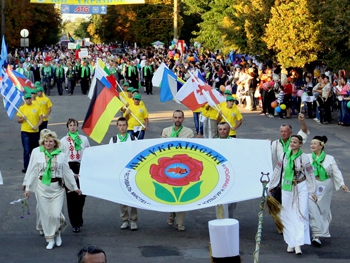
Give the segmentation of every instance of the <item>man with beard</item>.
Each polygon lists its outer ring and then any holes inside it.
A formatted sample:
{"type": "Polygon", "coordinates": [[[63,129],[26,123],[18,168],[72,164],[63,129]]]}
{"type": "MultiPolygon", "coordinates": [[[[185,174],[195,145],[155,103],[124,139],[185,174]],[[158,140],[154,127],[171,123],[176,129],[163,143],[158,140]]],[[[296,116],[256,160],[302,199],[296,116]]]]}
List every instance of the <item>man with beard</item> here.
{"type": "MultiPolygon", "coordinates": [[[[182,124],[184,120],[184,112],[180,110],[175,110],[173,113],[173,125],[169,127],[163,129],[161,136],[163,138],[194,138],[194,134],[192,130],[189,128],[183,126],[182,124]]],[[[185,231],[184,221],[186,213],[187,212],[179,212],[177,213],[173,212],[169,214],[167,221],[167,222],[169,226],[173,226],[174,225],[175,217],[177,216],[176,222],[178,231],[185,231]]]]}

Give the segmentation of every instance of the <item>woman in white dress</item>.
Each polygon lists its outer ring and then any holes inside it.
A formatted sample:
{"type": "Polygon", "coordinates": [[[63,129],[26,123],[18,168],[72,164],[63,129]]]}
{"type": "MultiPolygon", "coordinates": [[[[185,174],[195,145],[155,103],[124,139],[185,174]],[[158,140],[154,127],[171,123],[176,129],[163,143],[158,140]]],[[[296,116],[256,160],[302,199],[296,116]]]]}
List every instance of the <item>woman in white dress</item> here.
{"type": "Polygon", "coordinates": [[[35,192],[37,200],[37,205],[39,212],[40,220],[46,241],[48,242],[47,249],[52,249],[54,245],[61,246],[62,242],[60,234],[67,226],[65,219],[62,213],[65,193],[64,185],[69,189],[78,193],[81,194],[81,193],[76,184],[73,173],[69,167],[64,154],[61,154],[60,143],[55,132],[50,131],[43,135],[39,142],[40,145],[39,150],[32,153],[24,182],[25,188],[25,197],[29,198],[31,192],[35,192]]]}
{"type": "Polygon", "coordinates": [[[300,135],[292,135],[290,139],[290,149],[286,153],[281,155],[274,171],[269,188],[270,194],[279,183],[281,175],[282,177],[281,185],[282,191],[282,200],[283,208],[281,211],[281,219],[284,226],[283,233],[284,239],[287,244],[287,252],[291,253],[295,251],[295,254],[302,255],[301,246],[305,244],[310,244],[308,203],[309,197],[313,199],[316,203],[317,199],[315,193],[316,187],[314,174],[308,156],[300,151],[304,140],[300,135]]]}
{"type": "Polygon", "coordinates": [[[316,194],[318,198],[317,204],[310,199],[309,202],[310,226],[312,235],[312,244],[316,246],[321,246],[320,237],[330,237],[329,226],[332,220],[331,208],[331,204],[333,189],[337,190],[341,189],[345,192],[349,191],[348,187],[344,184],[344,180],[342,174],[337,165],[333,156],[326,154],[324,150],[324,146],[328,140],[326,136],[315,136],[311,142],[311,149],[312,153],[308,155],[313,168],[316,181],[316,194]]]}

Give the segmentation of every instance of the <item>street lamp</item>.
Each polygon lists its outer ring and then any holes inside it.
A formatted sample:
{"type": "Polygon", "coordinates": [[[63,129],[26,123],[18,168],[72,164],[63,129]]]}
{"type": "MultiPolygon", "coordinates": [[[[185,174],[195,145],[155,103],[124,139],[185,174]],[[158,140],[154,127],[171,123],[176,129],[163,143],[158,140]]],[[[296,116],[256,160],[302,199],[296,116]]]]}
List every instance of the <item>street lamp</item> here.
{"type": "Polygon", "coordinates": [[[20,40],[20,44],[22,48],[23,46],[25,50],[26,47],[29,47],[29,41],[28,37],[29,35],[29,31],[26,29],[22,29],[20,32],[20,34],[22,38],[20,40]]]}

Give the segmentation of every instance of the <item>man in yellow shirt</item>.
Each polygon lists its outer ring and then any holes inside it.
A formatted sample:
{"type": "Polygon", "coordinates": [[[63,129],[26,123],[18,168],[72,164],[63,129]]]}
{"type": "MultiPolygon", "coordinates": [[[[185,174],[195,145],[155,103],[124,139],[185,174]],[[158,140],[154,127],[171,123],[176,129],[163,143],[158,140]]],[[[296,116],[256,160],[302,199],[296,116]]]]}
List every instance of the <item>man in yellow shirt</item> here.
{"type": "Polygon", "coordinates": [[[218,111],[214,108],[209,105],[209,104],[206,104],[206,105],[202,107],[202,116],[206,118],[205,119],[203,122],[203,130],[204,138],[216,138],[218,134],[217,129],[217,117],[218,111]]]}
{"type": "Polygon", "coordinates": [[[28,166],[31,153],[33,149],[39,146],[39,141],[40,135],[38,127],[42,124],[42,112],[39,106],[32,103],[32,97],[29,93],[24,96],[25,100],[25,104],[20,107],[17,113],[18,119],[18,123],[21,123],[21,135],[23,150],[23,154],[24,168],[22,171],[24,174],[26,171],[28,166]]]}
{"type": "Polygon", "coordinates": [[[128,133],[134,136],[139,140],[143,139],[144,137],[145,132],[148,128],[149,122],[148,116],[148,112],[145,106],[140,104],[141,100],[141,95],[139,94],[135,94],[133,98],[133,103],[129,105],[128,109],[125,112],[125,117],[128,121],[128,127],[127,129],[128,133]],[[143,126],[141,124],[142,122],[143,126]]]}
{"type": "Polygon", "coordinates": [[[37,95],[36,99],[37,103],[41,106],[42,113],[43,115],[43,119],[42,123],[39,127],[39,132],[44,129],[46,129],[48,124],[49,118],[49,116],[52,110],[52,103],[50,99],[43,94],[44,89],[40,86],[37,86],[37,95]]]}
{"type": "Polygon", "coordinates": [[[235,99],[230,95],[226,97],[226,106],[222,106],[221,109],[221,113],[220,111],[217,115],[217,123],[220,123],[222,119],[230,124],[230,132],[229,134],[231,138],[236,138],[236,130],[241,126],[243,117],[242,116],[235,103],[235,99]],[[222,117],[224,116],[225,118],[222,117]]]}
{"type": "Polygon", "coordinates": [[[125,100],[125,103],[128,103],[128,97],[129,99],[128,91],[127,89],[129,88],[129,84],[128,82],[124,82],[122,87],[123,91],[119,93],[120,95],[121,102],[122,101],[124,102],[125,100]]]}

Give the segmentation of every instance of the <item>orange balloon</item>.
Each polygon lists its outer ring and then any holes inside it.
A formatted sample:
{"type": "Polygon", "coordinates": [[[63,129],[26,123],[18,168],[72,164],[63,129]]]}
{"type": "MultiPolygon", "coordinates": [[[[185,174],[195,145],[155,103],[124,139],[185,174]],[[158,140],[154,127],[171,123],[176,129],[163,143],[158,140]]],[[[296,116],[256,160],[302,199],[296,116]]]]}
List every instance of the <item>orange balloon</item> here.
{"type": "Polygon", "coordinates": [[[276,101],[273,101],[271,104],[272,109],[273,108],[276,108],[278,105],[276,101]]]}
{"type": "Polygon", "coordinates": [[[220,87],[220,91],[223,92],[224,92],[226,88],[224,87],[226,86],[222,85],[220,87]]]}

